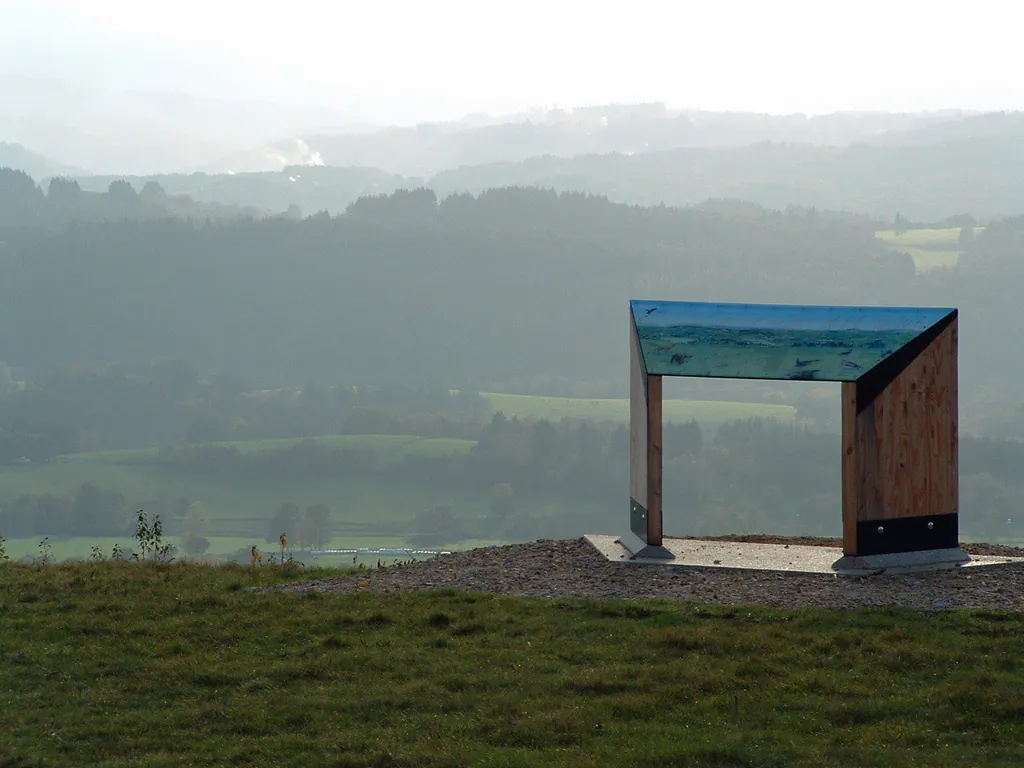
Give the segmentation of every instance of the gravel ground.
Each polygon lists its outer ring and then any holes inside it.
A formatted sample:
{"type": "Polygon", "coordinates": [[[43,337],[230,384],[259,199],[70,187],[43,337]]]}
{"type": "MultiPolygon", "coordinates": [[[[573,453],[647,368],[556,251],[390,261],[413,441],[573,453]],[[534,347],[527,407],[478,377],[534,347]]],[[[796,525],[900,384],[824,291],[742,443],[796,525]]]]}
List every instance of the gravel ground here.
{"type": "MultiPolygon", "coordinates": [[[[380,568],[330,579],[278,587],[288,591],[320,591],[340,593],[368,590],[386,592],[448,588],[542,598],[563,597],[669,599],[711,604],[760,604],[786,608],[813,606],[845,609],[866,606],[899,606],[929,610],[956,609],[996,609],[1024,612],[1024,564],[1007,564],[910,574],[857,577],[698,567],[646,565],[608,561],[582,538],[574,540],[544,540],[525,544],[480,548],[405,565],[380,568]]],[[[723,540],[775,543],[833,545],[833,540],[755,536],[731,536],[723,540]]],[[[963,545],[969,553],[1024,557],[1024,550],[994,545],[963,545]]]]}

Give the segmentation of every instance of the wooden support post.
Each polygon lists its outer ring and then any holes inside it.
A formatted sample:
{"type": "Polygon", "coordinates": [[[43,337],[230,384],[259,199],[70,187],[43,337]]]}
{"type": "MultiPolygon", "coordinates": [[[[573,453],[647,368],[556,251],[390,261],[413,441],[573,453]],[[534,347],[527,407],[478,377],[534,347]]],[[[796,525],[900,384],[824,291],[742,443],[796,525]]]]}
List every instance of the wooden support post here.
{"type": "Polygon", "coordinates": [[[647,374],[634,320],[631,312],[630,321],[630,533],[621,540],[634,557],[671,558],[671,554],[663,546],[662,485],[663,468],[662,453],[662,376],[647,374]]]}

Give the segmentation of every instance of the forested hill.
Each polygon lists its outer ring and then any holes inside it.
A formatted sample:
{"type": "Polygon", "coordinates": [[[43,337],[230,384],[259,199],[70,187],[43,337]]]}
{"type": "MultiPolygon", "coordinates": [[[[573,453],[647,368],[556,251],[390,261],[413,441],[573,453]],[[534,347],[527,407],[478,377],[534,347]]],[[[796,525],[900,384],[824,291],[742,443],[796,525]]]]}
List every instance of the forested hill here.
{"type": "Polygon", "coordinates": [[[107,190],[111,184],[126,182],[137,189],[144,189],[147,184],[157,183],[168,195],[182,195],[198,200],[232,206],[254,206],[273,213],[281,213],[296,205],[301,213],[312,214],[323,210],[339,213],[361,196],[390,193],[398,189],[418,186],[423,180],[412,180],[369,167],[287,166],[283,170],[245,173],[218,173],[162,174],[150,176],[84,176],[77,179],[83,189],[100,192],[107,190]]]}
{"type": "Polygon", "coordinates": [[[187,196],[169,194],[155,181],[146,182],[138,189],[124,180],[113,180],[100,191],[84,191],[78,181],[63,177],[53,177],[48,181],[45,192],[28,173],[0,165],[0,227],[27,227],[58,229],[72,223],[133,220],[154,220],[172,217],[198,219],[224,219],[263,215],[258,208],[196,201],[187,196]]]}
{"type": "MultiPolygon", "coordinates": [[[[673,110],[660,103],[595,105],[566,111],[555,108],[502,117],[471,116],[457,122],[427,124],[342,135],[304,135],[301,140],[328,165],[370,165],[395,174],[426,176],[446,169],[497,162],[513,162],[544,155],[567,157],[586,154],[650,152],[689,147],[738,147],[769,141],[813,145],[842,146],[889,136],[913,144],[919,131],[967,122],[973,118],[957,113],[870,113],[842,112],[817,116],[673,110]]],[[[275,147],[280,154],[288,151],[287,143],[275,147]]]]}
{"type": "Polygon", "coordinates": [[[583,381],[624,381],[626,301],[633,296],[756,301],[893,303],[908,300],[915,274],[910,258],[882,250],[870,229],[815,215],[786,216],[765,212],[745,215],[617,205],[599,198],[522,189],[505,189],[439,201],[430,191],[400,192],[388,197],[360,199],[344,215],[195,224],[173,221],[78,224],[52,235],[24,229],[3,231],[0,249],[0,345],[4,361],[34,374],[72,362],[142,361],[171,358],[189,361],[207,372],[237,371],[262,385],[398,377],[480,389],[545,374],[583,381]]]}

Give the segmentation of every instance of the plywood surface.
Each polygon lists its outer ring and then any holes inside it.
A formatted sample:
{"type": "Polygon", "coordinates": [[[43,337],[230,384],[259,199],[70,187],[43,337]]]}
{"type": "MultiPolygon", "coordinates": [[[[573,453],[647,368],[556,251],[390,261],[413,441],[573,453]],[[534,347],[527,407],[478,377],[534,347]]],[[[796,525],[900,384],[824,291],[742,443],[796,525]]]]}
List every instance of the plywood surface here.
{"type": "Polygon", "coordinates": [[[856,384],[846,384],[843,388],[843,493],[844,537],[858,521],[957,513],[958,504],[957,322],[955,320],[926,348],[860,413],[856,413],[856,384]]]}

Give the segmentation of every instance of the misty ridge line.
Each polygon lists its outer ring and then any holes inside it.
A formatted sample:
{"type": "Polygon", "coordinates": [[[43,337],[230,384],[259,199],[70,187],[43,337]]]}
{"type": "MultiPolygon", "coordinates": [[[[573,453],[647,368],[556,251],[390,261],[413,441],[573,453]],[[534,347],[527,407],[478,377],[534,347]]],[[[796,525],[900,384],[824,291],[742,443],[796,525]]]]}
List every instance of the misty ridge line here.
{"type": "MultiPolygon", "coordinates": [[[[627,204],[687,206],[700,205],[711,199],[744,200],[769,209],[784,210],[792,206],[858,212],[875,218],[879,225],[901,214],[915,221],[936,222],[969,211],[979,219],[1011,215],[1024,208],[1024,183],[1017,164],[1006,159],[1019,156],[1024,130],[1014,131],[1015,119],[993,137],[955,138],[912,146],[864,145],[844,148],[773,144],[704,149],[687,148],[639,154],[584,154],[571,157],[544,156],[521,161],[462,166],[433,175],[406,176],[367,166],[334,166],[328,148],[304,150],[317,165],[289,166],[278,172],[136,176],[74,176],[84,190],[105,191],[114,181],[127,180],[137,192],[149,182],[155,182],[172,195],[186,195],[201,202],[255,209],[259,214],[341,212],[360,197],[422,187],[432,188],[440,197],[510,186],[538,187],[567,192],[587,192],[627,204]]],[[[54,169],[9,146],[0,146],[0,164],[36,171],[33,176],[44,180],[54,169]]]]}
{"type": "Polygon", "coordinates": [[[0,165],[21,169],[43,182],[54,176],[74,176],[85,190],[102,191],[117,179],[128,180],[138,192],[149,181],[157,181],[167,192],[200,201],[255,209],[261,214],[339,212],[360,196],[426,186],[443,195],[508,186],[533,186],[603,195],[621,203],[695,205],[714,198],[742,199],[780,210],[792,205],[859,211],[890,219],[897,211],[918,220],[937,220],[969,210],[981,217],[1010,215],[1024,208],[1024,191],[1004,159],[1024,136],[1021,114],[952,110],[923,113],[845,112],[807,116],[670,109],[661,102],[536,109],[510,115],[467,115],[462,120],[405,127],[371,127],[323,108],[221,100],[178,93],[121,93],[90,89],[66,82],[0,75],[9,98],[0,120],[0,165]],[[342,126],[331,132],[317,127],[329,124],[342,126]],[[145,157],[153,161],[148,169],[138,165],[145,157]]]}
{"type": "Polygon", "coordinates": [[[22,144],[44,156],[97,173],[237,172],[271,170],[304,163],[303,142],[324,155],[329,165],[372,165],[391,173],[422,176],[466,164],[519,160],[546,154],[565,156],[590,153],[645,152],[677,148],[743,146],[767,141],[845,147],[855,142],[928,140],[928,129],[985,116],[964,110],[912,113],[839,112],[826,115],[776,115],[669,109],[663,103],[594,105],[569,109],[536,109],[509,115],[469,115],[458,121],[410,126],[373,126],[325,108],[211,99],[180,93],[114,93],[65,83],[0,75],[0,83],[8,94],[8,107],[0,115],[0,140],[22,144]],[[394,166],[395,159],[406,156],[412,162],[394,166]],[[533,147],[515,147],[526,139],[533,147]],[[152,163],[149,168],[140,168],[139,161],[152,163]]]}

